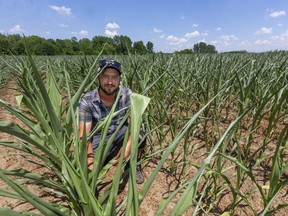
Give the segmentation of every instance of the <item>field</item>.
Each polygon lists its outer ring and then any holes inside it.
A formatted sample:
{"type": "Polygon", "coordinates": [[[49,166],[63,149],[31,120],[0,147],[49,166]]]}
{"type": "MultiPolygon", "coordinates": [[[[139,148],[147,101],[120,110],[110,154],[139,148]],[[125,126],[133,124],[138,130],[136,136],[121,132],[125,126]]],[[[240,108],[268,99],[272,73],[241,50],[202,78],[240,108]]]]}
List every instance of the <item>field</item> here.
{"type": "MultiPolygon", "coordinates": [[[[127,176],[121,174],[126,162],[121,162],[117,168],[109,164],[102,169],[103,156],[109,143],[99,149],[97,164],[92,172],[88,172],[86,158],[86,142],[90,135],[80,140],[77,128],[77,106],[81,95],[89,90],[97,87],[97,61],[105,56],[72,56],[36,57],[27,56],[17,57],[0,56],[0,141],[2,154],[1,158],[0,175],[2,181],[0,193],[0,214],[12,214],[12,211],[46,215],[221,215],[284,215],[288,209],[288,151],[288,71],[287,52],[266,52],[265,53],[170,55],[159,54],[143,56],[115,56],[123,65],[122,84],[132,89],[135,93],[128,118],[131,118],[131,129],[132,139],[136,142],[140,125],[145,126],[148,143],[145,154],[141,162],[145,175],[145,182],[141,185],[136,185],[134,172],[130,170],[127,176]]],[[[101,130],[104,134],[113,116],[113,112],[105,121],[98,123],[96,130],[101,130]]],[[[136,167],[137,147],[133,146],[130,158],[130,167],[136,167]]]]}

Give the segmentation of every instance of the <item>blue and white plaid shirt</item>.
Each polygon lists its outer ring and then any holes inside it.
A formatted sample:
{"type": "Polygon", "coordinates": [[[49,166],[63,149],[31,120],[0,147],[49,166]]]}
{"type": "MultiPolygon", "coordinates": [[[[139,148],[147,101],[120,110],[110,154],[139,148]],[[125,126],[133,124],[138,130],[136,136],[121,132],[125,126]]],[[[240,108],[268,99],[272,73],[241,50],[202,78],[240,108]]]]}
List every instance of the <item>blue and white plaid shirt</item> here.
{"type": "MultiPolygon", "coordinates": [[[[110,108],[105,106],[101,101],[99,94],[98,89],[94,89],[83,96],[80,102],[79,111],[79,119],[80,123],[84,123],[86,120],[86,123],[92,123],[92,128],[101,120],[108,116],[110,112],[110,108]]],[[[130,106],[130,97],[132,93],[131,89],[122,86],[120,98],[115,108],[115,112],[122,110],[113,118],[109,127],[107,134],[107,138],[113,134],[117,128],[120,123],[122,118],[126,115],[127,109],[121,110],[124,108],[130,106]]],[[[94,152],[97,148],[99,144],[101,133],[96,133],[91,140],[94,152]]],[[[127,127],[123,126],[116,136],[115,140],[123,138],[126,131],[127,127]]]]}

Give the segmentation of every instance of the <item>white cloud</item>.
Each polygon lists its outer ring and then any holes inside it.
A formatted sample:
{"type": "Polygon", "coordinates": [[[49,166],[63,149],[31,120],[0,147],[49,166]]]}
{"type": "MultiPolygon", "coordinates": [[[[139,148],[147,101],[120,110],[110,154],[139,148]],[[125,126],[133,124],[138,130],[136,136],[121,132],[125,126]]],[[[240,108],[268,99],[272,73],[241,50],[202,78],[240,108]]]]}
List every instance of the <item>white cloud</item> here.
{"type": "Polygon", "coordinates": [[[111,30],[113,31],[106,29],[105,32],[106,35],[110,37],[114,37],[115,35],[119,35],[118,34],[116,30],[111,30]]]}
{"type": "Polygon", "coordinates": [[[223,51],[240,50],[245,50],[249,49],[253,47],[251,43],[247,40],[244,40],[238,43],[236,42],[238,39],[239,38],[235,39],[237,37],[233,36],[235,37],[228,36],[226,36],[220,39],[221,40],[216,40],[210,41],[210,44],[214,45],[218,51],[223,52],[223,51]],[[231,40],[232,39],[234,40],[231,40]]]}
{"type": "Polygon", "coordinates": [[[225,41],[238,40],[238,38],[236,36],[232,35],[224,35],[220,37],[221,39],[225,41]]]}
{"type": "Polygon", "coordinates": [[[83,36],[87,36],[89,34],[88,31],[82,30],[79,32],[79,35],[83,36]]]}
{"type": "Polygon", "coordinates": [[[257,42],[256,40],[254,44],[257,45],[267,45],[271,44],[271,42],[267,40],[257,40],[257,42]]]}
{"type": "Polygon", "coordinates": [[[0,29],[0,33],[3,34],[5,33],[5,31],[0,29]]]}
{"type": "Polygon", "coordinates": [[[219,27],[214,30],[216,31],[220,31],[222,29],[219,27]]]}
{"type": "Polygon", "coordinates": [[[175,42],[178,41],[178,38],[174,36],[171,35],[167,36],[166,40],[167,39],[169,41],[175,42]]]}
{"type": "Polygon", "coordinates": [[[193,31],[195,32],[187,33],[186,33],[184,37],[188,38],[195,37],[199,36],[201,34],[197,31],[193,31]]]}
{"type": "Polygon", "coordinates": [[[83,36],[88,36],[89,32],[88,34],[88,31],[82,30],[79,32],[72,32],[72,35],[76,36],[80,36],[85,37],[83,36]]]}
{"type": "Polygon", "coordinates": [[[105,27],[105,34],[109,37],[115,37],[113,36],[118,35],[117,29],[121,28],[120,27],[117,23],[113,22],[114,23],[107,23],[105,27]]]}
{"type": "Polygon", "coordinates": [[[226,46],[227,47],[231,45],[231,42],[229,41],[227,41],[223,40],[225,41],[221,40],[223,41],[218,41],[218,44],[224,47],[226,46]]]}
{"type": "Polygon", "coordinates": [[[262,27],[261,29],[257,30],[255,34],[268,34],[272,33],[272,28],[270,28],[262,27]]]}
{"type": "Polygon", "coordinates": [[[106,24],[106,25],[105,29],[109,29],[114,30],[115,29],[119,29],[120,27],[117,23],[113,22],[115,23],[110,23],[106,24]]]}
{"type": "Polygon", "coordinates": [[[9,32],[15,34],[17,34],[25,32],[23,28],[22,29],[20,25],[15,25],[13,28],[9,29],[9,32]]]}
{"type": "Polygon", "coordinates": [[[232,46],[234,42],[238,40],[238,38],[234,35],[222,35],[219,40],[214,40],[209,42],[212,44],[215,46],[216,46],[217,50],[221,50],[232,49],[232,46]]]}
{"type": "Polygon", "coordinates": [[[156,33],[161,33],[162,31],[162,29],[153,28],[153,32],[156,33]]]}
{"type": "Polygon", "coordinates": [[[166,40],[167,40],[169,41],[171,45],[175,45],[180,46],[188,41],[187,39],[182,37],[183,38],[179,38],[175,36],[169,35],[171,36],[167,36],[166,40]]]}
{"type": "Polygon", "coordinates": [[[251,41],[250,43],[248,40],[243,40],[245,41],[241,41],[239,45],[239,46],[244,48],[248,48],[252,47],[251,41]]]}
{"type": "Polygon", "coordinates": [[[208,32],[204,32],[200,35],[204,36],[208,36],[208,32]]]}
{"type": "Polygon", "coordinates": [[[71,9],[64,6],[58,7],[60,6],[50,6],[50,8],[60,14],[66,15],[70,15],[72,14],[71,9]]]}
{"type": "Polygon", "coordinates": [[[166,35],[164,34],[159,37],[160,38],[162,39],[166,37],[166,35]]]}
{"type": "Polygon", "coordinates": [[[281,34],[278,36],[273,36],[272,39],[279,42],[280,40],[280,42],[284,42],[288,43],[288,29],[285,33],[281,34]]]}
{"type": "Polygon", "coordinates": [[[287,31],[281,34],[277,35],[276,35],[272,37],[271,38],[270,45],[273,45],[273,49],[286,50],[287,50],[288,44],[288,30],[285,30],[287,31]]]}
{"type": "Polygon", "coordinates": [[[277,17],[286,15],[285,11],[274,11],[276,12],[272,12],[270,15],[271,17],[276,18],[277,17]]]}
{"type": "Polygon", "coordinates": [[[221,44],[221,42],[216,40],[212,40],[214,41],[210,41],[210,43],[215,45],[220,44],[221,44]]]}
{"type": "Polygon", "coordinates": [[[191,25],[194,27],[198,27],[200,25],[196,24],[191,25]]]}
{"type": "Polygon", "coordinates": [[[61,27],[68,27],[68,25],[64,24],[60,24],[61,27]]]}

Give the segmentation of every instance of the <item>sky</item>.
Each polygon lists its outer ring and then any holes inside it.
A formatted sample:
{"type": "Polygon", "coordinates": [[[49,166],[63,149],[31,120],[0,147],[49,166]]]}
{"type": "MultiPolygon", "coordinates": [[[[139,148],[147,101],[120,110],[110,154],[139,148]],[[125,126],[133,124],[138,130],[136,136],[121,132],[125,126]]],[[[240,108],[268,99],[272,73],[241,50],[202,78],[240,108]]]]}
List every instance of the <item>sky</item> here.
{"type": "Polygon", "coordinates": [[[0,33],[8,35],[17,34],[28,36],[35,35],[48,39],[70,39],[75,36],[78,40],[85,38],[91,39],[95,36],[103,36],[112,37],[116,35],[128,36],[134,42],[142,40],[145,46],[148,41],[153,42],[155,52],[172,52],[187,49],[193,49],[193,45],[202,42],[216,46],[216,51],[221,52],[245,50],[251,52],[261,52],[279,50],[288,50],[288,0],[142,0],[112,0],[108,1],[92,0],[0,0],[0,33]]]}

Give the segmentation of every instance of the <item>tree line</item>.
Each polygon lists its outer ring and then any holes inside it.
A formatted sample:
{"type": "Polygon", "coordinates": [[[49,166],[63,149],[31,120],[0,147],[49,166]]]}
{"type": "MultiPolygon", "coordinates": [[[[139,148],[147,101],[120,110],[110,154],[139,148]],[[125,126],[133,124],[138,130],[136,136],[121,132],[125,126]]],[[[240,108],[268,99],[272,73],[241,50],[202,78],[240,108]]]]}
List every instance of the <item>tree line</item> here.
{"type": "Polygon", "coordinates": [[[210,45],[203,42],[199,42],[201,43],[194,44],[193,49],[186,49],[176,52],[179,53],[184,54],[201,53],[217,53],[216,47],[214,45],[210,45]]]}
{"type": "MultiPolygon", "coordinates": [[[[128,36],[118,35],[111,37],[99,36],[95,36],[91,39],[85,38],[78,40],[75,36],[70,39],[47,39],[37,36],[22,36],[18,34],[8,35],[0,34],[0,54],[4,54],[9,55],[9,54],[20,55],[25,54],[25,42],[28,48],[32,55],[98,55],[101,51],[105,55],[123,55],[128,54],[128,51],[134,53],[141,54],[154,53],[154,44],[149,40],[145,45],[143,41],[137,41],[133,42],[128,36]]],[[[217,53],[215,46],[201,42],[194,45],[193,49],[187,49],[177,52],[186,54],[193,53],[217,53]]]]}

